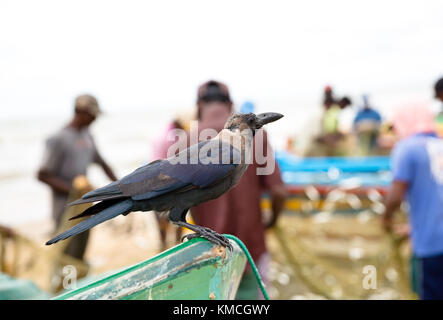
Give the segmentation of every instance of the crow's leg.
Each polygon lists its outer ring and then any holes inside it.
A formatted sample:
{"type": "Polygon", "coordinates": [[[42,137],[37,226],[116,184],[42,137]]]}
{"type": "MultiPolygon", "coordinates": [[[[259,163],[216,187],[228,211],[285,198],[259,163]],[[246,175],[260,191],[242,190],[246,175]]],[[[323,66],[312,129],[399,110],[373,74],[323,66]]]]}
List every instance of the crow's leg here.
{"type": "Polygon", "coordinates": [[[205,238],[209,241],[221,246],[226,247],[231,250],[233,250],[232,246],[228,239],[220,234],[208,228],[196,225],[181,221],[173,222],[178,225],[190,229],[196,233],[188,234],[182,237],[182,240],[186,238],[188,240],[199,237],[205,238]]]}
{"type": "Polygon", "coordinates": [[[188,240],[199,237],[202,237],[218,245],[229,248],[231,250],[233,249],[231,244],[227,238],[212,230],[208,228],[196,225],[191,224],[186,222],[186,216],[188,209],[183,207],[178,206],[171,209],[168,216],[170,221],[178,226],[188,228],[196,233],[185,235],[182,240],[186,238],[188,240]]]}

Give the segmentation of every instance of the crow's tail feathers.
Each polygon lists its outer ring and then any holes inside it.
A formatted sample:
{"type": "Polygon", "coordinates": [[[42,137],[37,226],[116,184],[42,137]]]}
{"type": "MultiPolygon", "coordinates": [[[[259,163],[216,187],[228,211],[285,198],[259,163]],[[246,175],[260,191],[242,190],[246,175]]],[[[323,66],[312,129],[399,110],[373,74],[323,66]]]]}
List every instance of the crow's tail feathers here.
{"type": "Polygon", "coordinates": [[[82,213],[70,218],[69,220],[74,220],[80,218],[97,214],[110,207],[117,203],[122,202],[122,199],[114,199],[112,200],[108,200],[100,202],[88,208],[82,212],[82,213]]]}
{"type": "Polygon", "coordinates": [[[90,218],[79,223],[73,227],[63,232],[47,242],[46,241],[46,245],[50,245],[78,234],[87,230],[103,222],[113,218],[121,214],[126,214],[132,211],[133,203],[133,199],[126,199],[111,206],[105,209],[101,212],[95,215],[90,218]]]}

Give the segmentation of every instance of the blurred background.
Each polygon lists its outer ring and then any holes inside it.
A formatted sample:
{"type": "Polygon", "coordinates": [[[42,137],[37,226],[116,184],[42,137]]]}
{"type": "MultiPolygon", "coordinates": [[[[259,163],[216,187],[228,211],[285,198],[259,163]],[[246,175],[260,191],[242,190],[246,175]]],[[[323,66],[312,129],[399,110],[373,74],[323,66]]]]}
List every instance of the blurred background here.
{"type": "MultiPolygon", "coordinates": [[[[389,168],[384,167],[358,181],[349,180],[344,169],[335,169],[346,176],[345,190],[332,195],[318,186],[344,186],[329,165],[314,174],[300,176],[300,170],[290,164],[306,156],[388,156],[395,140],[389,130],[396,108],[414,100],[427,105],[437,114],[442,104],[434,99],[434,82],[442,76],[441,59],[443,52],[443,3],[439,1],[313,1],[298,3],[287,1],[167,1],[157,2],[135,1],[78,1],[70,3],[57,1],[0,1],[0,224],[15,229],[42,246],[52,230],[50,193],[47,187],[36,179],[36,173],[41,163],[46,139],[71,120],[75,96],[88,92],[97,98],[104,113],[90,128],[101,153],[119,178],[151,160],[151,144],[177,114],[193,115],[198,85],[209,79],[217,79],[227,84],[236,110],[246,101],[252,101],[256,112],[272,111],[284,114],[285,118],[267,129],[270,141],[280,157],[284,181],[289,188],[299,188],[291,194],[304,198],[287,209],[287,219],[299,220],[286,235],[309,233],[299,249],[292,248],[292,254],[305,250],[318,257],[331,249],[325,245],[325,229],[350,224],[352,232],[336,227],[342,234],[336,236],[337,256],[315,264],[309,257],[291,264],[320,265],[316,275],[327,273],[325,283],[312,285],[312,279],[297,275],[278,244],[278,236],[270,234],[269,245],[273,255],[271,296],[275,298],[369,298],[368,292],[345,288],[344,282],[361,282],[361,267],[376,259],[387,261],[392,245],[379,239],[381,230],[369,224],[378,217],[384,189],[390,183],[389,168]],[[325,87],[331,87],[336,97],[348,97],[352,103],[341,113],[338,132],[351,139],[339,154],[311,154],[312,139],[321,132],[325,87]],[[386,130],[378,149],[370,153],[357,152],[349,145],[356,144],[353,120],[364,103],[365,94],[369,103],[381,116],[386,130]],[[367,187],[362,195],[351,196],[346,191],[353,182],[353,187],[367,187]],[[351,219],[347,214],[333,218],[325,213],[350,209],[355,211],[351,219]],[[327,196],[335,209],[319,207],[319,199],[327,196]],[[346,277],[346,268],[358,270],[353,279],[346,277]],[[324,214],[304,216],[313,210],[324,214]],[[355,229],[355,223],[363,225],[362,230],[355,229]],[[347,204],[338,209],[343,198],[347,204]],[[364,184],[368,176],[375,180],[364,184]],[[340,271],[329,270],[331,264],[340,271]]],[[[135,230],[131,239],[138,249],[117,261],[109,257],[109,248],[99,247],[93,240],[86,255],[96,274],[134,263],[157,253],[160,245],[154,216],[137,214],[127,222],[117,219],[109,225],[96,227],[95,239],[106,239],[113,231],[122,233],[122,240],[127,229],[135,230]]],[[[377,291],[373,297],[404,298],[410,293],[401,287],[399,272],[394,260],[384,276],[385,290],[377,291]]],[[[96,165],[87,172],[90,183],[98,188],[110,181],[96,165]]],[[[47,282],[28,276],[47,290],[47,282]]]]}

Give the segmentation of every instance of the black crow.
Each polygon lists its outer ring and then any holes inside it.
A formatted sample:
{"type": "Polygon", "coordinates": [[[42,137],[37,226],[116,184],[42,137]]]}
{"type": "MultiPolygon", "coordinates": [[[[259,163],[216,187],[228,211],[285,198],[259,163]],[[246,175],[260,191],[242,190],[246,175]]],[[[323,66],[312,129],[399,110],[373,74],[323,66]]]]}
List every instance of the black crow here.
{"type": "Polygon", "coordinates": [[[252,141],[256,130],[266,124],[280,119],[283,115],[276,113],[264,113],[257,115],[250,113],[246,114],[233,114],[227,121],[223,130],[213,139],[196,144],[181,152],[167,159],[156,160],[135,170],[135,171],[119,180],[85,194],[82,198],[68,205],[95,202],[99,202],[72,219],[88,216],[92,216],[48,241],[47,246],[85,231],[105,221],[120,215],[126,215],[133,211],[147,211],[168,212],[168,219],[176,225],[187,228],[195,232],[184,237],[188,239],[198,237],[202,237],[214,243],[231,248],[230,243],[225,237],[208,228],[187,223],[185,217],[188,209],[203,202],[214,199],[226,192],[237,183],[251,162],[247,161],[252,149],[252,141]]]}

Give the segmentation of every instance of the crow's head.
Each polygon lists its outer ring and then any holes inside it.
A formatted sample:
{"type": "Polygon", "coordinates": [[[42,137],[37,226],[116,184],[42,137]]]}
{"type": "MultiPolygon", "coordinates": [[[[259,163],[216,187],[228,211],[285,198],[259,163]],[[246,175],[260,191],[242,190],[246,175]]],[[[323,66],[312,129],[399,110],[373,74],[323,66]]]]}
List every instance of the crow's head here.
{"type": "Polygon", "coordinates": [[[237,129],[241,131],[248,129],[252,130],[254,133],[256,129],[260,129],[264,125],[271,122],[278,120],[284,116],[278,113],[268,112],[267,113],[263,113],[256,115],[253,113],[242,114],[236,113],[231,116],[227,121],[224,128],[233,131],[237,129]]]}

